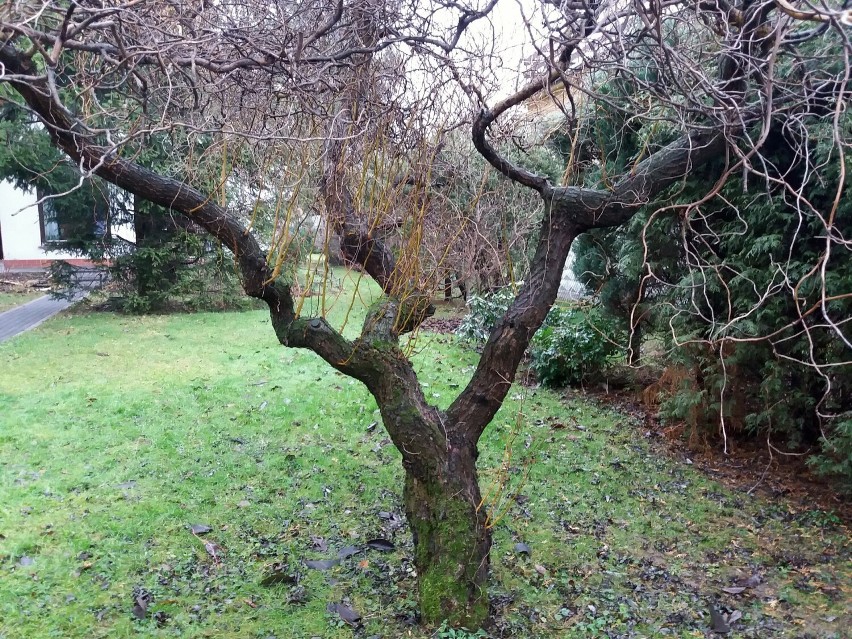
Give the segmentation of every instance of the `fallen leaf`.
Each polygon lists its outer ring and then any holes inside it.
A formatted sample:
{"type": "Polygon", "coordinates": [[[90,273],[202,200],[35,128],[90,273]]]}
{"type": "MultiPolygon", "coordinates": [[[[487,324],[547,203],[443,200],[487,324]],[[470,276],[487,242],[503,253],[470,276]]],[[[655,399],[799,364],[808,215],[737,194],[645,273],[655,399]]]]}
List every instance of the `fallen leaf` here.
{"type": "Polygon", "coordinates": [[[208,525],[204,524],[191,524],[190,529],[193,534],[199,535],[208,533],[212,531],[212,527],[208,525]]]}
{"type": "Polygon", "coordinates": [[[394,544],[388,540],[380,538],[377,538],[366,541],[366,546],[373,550],[381,552],[389,552],[394,550],[395,548],[394,544]]]}
{"type": "Polygon", "coordinates": [[[534,567],[537,573],[538,572],[542,576],[546,575],[546,571],[547,572],[545,567],[537,563],[534,567]]]}
{"type": "Polygon", "coordinates": [[[744,587],[725,587],[721,588],[721,590],[729,594],[739,594],[745,591],[747,589],[744,587]]]}
{"type": "Polygon", "coordinates": [[[713,605],[710,606],[711,625],[711,629],[715,632],[724,634],[730,632],[730,627],[721,612],[713,605]]]}
{"type": "Polygon", "coordinates": [[[352,609],[345,605],[337,603],[329,603],[327,606],[327,611],[332,614],[336,614],[346,623],[353,626],[358,625],[361,619],[361,615],[352,609]]]}
{"type": "Polygon", "coordinates": [[[758,586],[762,583],[762,579],[760,575],[756,574],[753,574],[745,580],[740,582],[742,586],[750,588],[754,588],[758,586]]]}
{"type": "Polygon", "coordinates": [[[341,560],[337,559],[331,559],[329,560],[308,560],[304,562],[307,567],[318,570],[327,570],[339,564],[341,560]]]}
{"type": "Polygon", "coordinates": [[[338,559],[344,559],[356,554],[363,552],[364,548],[357,546],[346,546],[338,551],[338,559]]]}
{"type": "Polygon", "coordinates": [[[737,621],[742,618],[742,613],[738,610],[734,610],[728,617],[728,621],[727,619],[728,624],[731,624],[737,621]]]}
{"type": "Polygon", "coordinates": [[[138,589],[134,588],[133,595],[134,605],[131,613],[138,619],[141,620],[146,617],[148,608],[153,599],[152,594],[143,589],[138,589]]]}

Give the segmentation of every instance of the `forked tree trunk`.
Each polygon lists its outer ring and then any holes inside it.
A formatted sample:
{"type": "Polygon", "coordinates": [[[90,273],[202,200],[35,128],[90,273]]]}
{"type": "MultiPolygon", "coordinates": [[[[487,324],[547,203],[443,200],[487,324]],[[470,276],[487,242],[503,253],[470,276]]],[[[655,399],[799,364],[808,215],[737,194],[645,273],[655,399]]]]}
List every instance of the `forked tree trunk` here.
{"type": "Polygon", "coordinates": [[[487,586],[491,537],[482,503],[476,468],[477,449],[475,441],[459,422],[452,421],[445,412],[427,402],[413,367],[394,343],[391,329],[406,313],[395,303],[379,302],[367,314],[364,333],[369,337],[360,342],[350,361],[377,401],[386,430],[402,456],[402,464],[405,472],[404,501],[407,518],[414,539],[414,560],[418,575],[419,598],[422,620],[431,625],[447,620],[453,626],[463,626],[475,630],[486,624],[489,610],[487,586]]]}
{"type": "Polygon", "coordinates": [[[437,460],[428,476],[419,476],[407,470],[404,491],[404,499],[407,517],[413,534],[415,550],[415,564],[418,574],[420,610],[424,622],[435,625],[446,619],[451,625],[477,629],[484,625],[488,617],[489,607],[487,588],[491,534],[486,525],[485,511],[482,507],[475,463],[475,448],[456,449],[449,447],[444,458],[437,460]]]}

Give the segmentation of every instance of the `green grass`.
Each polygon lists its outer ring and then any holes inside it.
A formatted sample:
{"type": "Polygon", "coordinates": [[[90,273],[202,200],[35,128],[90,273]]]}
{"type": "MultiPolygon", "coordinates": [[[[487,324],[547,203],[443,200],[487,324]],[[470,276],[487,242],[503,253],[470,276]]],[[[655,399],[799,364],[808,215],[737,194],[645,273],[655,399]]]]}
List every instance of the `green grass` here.
{"type": "Polygon", "coordinates": [[[0,292],[0,313],[43,296],[45,293],[33,292],[0,292]]]}
{"type": "MultiPolygon", "coordinates": [[[[0,346],[0,638],[64,637],[352,637],[353,630],[325,611],[327,602],[346,602],[363,615],[365,628],[354,636],[426,638],[430,633],[408,623],[417,607],[410,536],[382,512],[401,517],[399,457],[381,429],[375,403],[360,384],[338,374],[312,354],[277,346],[264,312],[143,317],[102,314],[64,315],[0,346]],[[326,572],[305,568],[302,560],[334,557],[337,549],[378,537],[394,541],[395,552],[354,555],[326,572]],[[260,585],[274,563],[299,579],[299,584],[260,585]],[[134,591],[142,588],[154,597],[143,620],[133,617],[134,591]],[[197,538],[187,528],[196,522],[210,525],[213,532],[197,538]],[[218,545],[215,559],[205,550],[204,539],[218,545]]],[[[685,466],[652,452],[630,420],[619,413],[549,392],[517,386],[482,441],[483,488],[497,514],[491,590],[497,614],[493,637],[704,637],[709,599],[743,612],[729,637],[840,637],[849,626],[852,585],[848,531],[827,512],[792,513],[784,505],[729,492],[685,466]],[[720,590],[753,573],[761,574],[761,585],[734,596],[720,590]],[[513,550],[521,540],[533,549],[530,558],[513,550]],[[509,484],[495,490],[504,460],[509,484]]],[[[430,399],[445,407],[476,364],[476,355],[447,337],[423,334],[410,346],[430,399]]],[[[375,289],[364,286],[354,305],[343,295],[330,311],[331,321],[355,332],[375,289]]]]}

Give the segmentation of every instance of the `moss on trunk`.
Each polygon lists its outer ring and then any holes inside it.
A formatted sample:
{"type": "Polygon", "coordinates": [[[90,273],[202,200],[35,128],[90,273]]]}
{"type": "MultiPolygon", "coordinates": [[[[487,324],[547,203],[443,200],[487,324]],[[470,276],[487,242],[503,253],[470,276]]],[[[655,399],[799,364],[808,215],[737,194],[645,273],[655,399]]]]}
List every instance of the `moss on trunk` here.
{"type": "Polygon", "coordinates": [[[408,520],[413,532],[415,547],[415,564],[418,571],[421,615],[427,624],[436,624],[446,620],[452,625],[475,629],[484,625],[488,618],[489,608],[486,586],[491,539],[490,532],[486,527],[484,514],[478,508],[481,500],[475,469],[474,455],[470,451],[462,452],[450,450],[431,478],[420,480],[410,473],[406,475],[405,501],[408,520]]]}

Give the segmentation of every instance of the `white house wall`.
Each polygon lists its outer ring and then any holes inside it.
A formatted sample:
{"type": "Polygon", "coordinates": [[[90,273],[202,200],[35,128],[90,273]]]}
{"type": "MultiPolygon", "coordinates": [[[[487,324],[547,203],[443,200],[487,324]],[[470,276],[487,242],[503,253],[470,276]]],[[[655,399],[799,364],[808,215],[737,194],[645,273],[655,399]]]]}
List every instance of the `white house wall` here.
{"type": "MultiPolygon", "coordinates": [[[[2,237],[2,259],[0,269],[28,268],[41,267],[54,260],[65,260],[78,265],[87,265],[91,262],[66,251],[47,251],[42,247],[38,208],[35,203],[37,199],[34,193],[26,193],[7,181],[1,181],[0,186],[0,237],[2,237]]],[[[132,225],[112,227],[112,233],[131,242],[135,242],[135,235],[132,225]]]]}
{"type": "Polygon", "coordinates": [[[77,256],[61,251],[46,251],[42,248],[38,209],[35,204],[36,198],[35,194],[23,192],[6,180],[0,183],[0,235],[2,235],[4,260],[45,260],[70,259],[77,256]]]}

